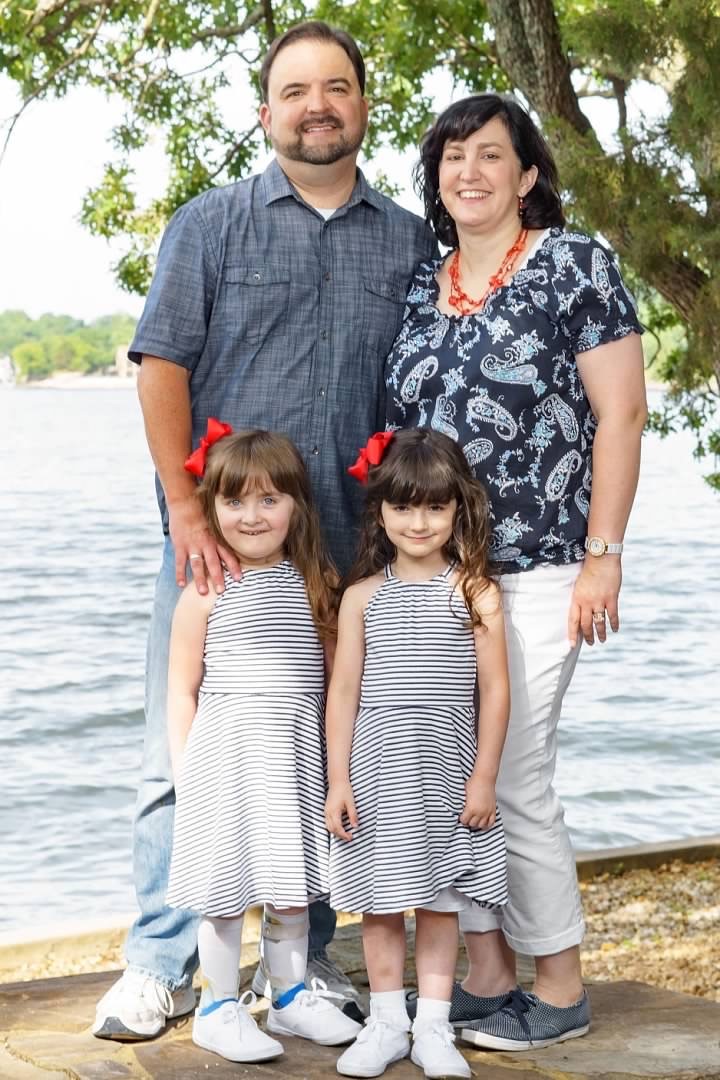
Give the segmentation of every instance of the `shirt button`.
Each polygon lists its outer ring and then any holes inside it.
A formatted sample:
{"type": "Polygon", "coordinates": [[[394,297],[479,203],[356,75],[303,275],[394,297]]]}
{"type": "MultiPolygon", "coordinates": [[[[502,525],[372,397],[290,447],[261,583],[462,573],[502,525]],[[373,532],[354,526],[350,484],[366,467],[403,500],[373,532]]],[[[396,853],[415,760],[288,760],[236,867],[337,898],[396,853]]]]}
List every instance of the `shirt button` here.
{"type": "Polygon", "coordinates": [[[328,270],[324,275],[324,280],[327,282],[331,280],[331,274],[328,270]]]}
{"type": "Polygon", "coordinates": [[[321,330],[320,335],[321,340],[325,341],[326,339],[327,341],[328,334],[327,330],[321,330]]]}
{"type": "Polygon", "coordinates": [[[318,455],[319,453],[319,448],[318,446],[314,446],[311,451],[313,455],[318,455]]]}
{"type": "Polygon", "coordinates": [[[318,396],[321,398],[324,398],[326,392],[324,388],[320,388],[318,392],[318,396]]]}
{"type": "Polygon", "coordinates": [[[253,278],[256,282],[261,280],[261,275],[258,271],[253,274],[253,278]]]}

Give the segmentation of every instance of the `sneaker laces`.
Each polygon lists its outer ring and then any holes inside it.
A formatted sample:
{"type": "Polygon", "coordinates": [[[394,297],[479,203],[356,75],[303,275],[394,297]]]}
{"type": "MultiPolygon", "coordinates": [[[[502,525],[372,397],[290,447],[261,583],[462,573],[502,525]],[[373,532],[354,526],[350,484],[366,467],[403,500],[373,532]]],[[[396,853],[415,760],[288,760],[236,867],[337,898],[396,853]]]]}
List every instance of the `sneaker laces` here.
{"type": "Polygon", "coordinates": [[[167,1017],[173,1010],[173,1001],[172,992],[163,984],[148,975],[127,971],[119,982],[118,989],[119,996],[140,996],[145,1003],[164,1012],[167,1017]]]}
{"type": "Polygon", "coordinates": [[[326,955],[318,955],[312,959],[311,964],[314,969],[318,969],[327,976],[326,980],[320,979],[319,981],[324,982],[335,981],[342,984],[347,984],[351,985],[351,981],[345,973],[337,965],[337,964],[326,955]]]}
{"type": "Polygon", "coordinates": [[[241,1027],[249,1025],[256,1026],[255,1021],[249,1013],[247,1009],[256,1004],[257,999],[255,994],[249,990],[241,995],[237,1001],[233,1001],[233,1008],[223,1009],[220,1015],[221,1022],[225,1025],[238,1023],[241,1027]]]}
{"type": "Polygon", "coordinates": [[[304,991],[299,992],[295,1000],[297,1000],[303,1008],[312,1008],[317,1006],[322,1000],[333,1000],[344,1001],[344,995],[327,989],[327,984],[322,980],[316,977],[312,978],[310,987],[304,991]]]}
{"type": "Polygon", "coordinates": [[[529,1025],[524,1015],[539,1001],[535,996],[527,993],[520,988],[516,988],[508,993],[504,999],[499,1011],[504,1012],[517,1020],[528,1041],[533,1042],[529,1025]]]}
{"type": "Polygon", "coordinates": [[[421,1027],[420,1030],[414,1033],[414,1038],[427,1036],[440,1041],[447,1046],[451,1046],[456,1042],[456,1037],[452,1027],[449,1023],[439,1020],[435,1020],[421,1027]]]}
{"type": "Polygon", "coordinates": [[[364,1043],[370,1041],[375,1035],[381,1041],[386,1031],[394,1027],[389,1021],[378,1016],[369,1016],[364,1020],[364,1025],[356,1038],[356,1043],[364,1043]]]}

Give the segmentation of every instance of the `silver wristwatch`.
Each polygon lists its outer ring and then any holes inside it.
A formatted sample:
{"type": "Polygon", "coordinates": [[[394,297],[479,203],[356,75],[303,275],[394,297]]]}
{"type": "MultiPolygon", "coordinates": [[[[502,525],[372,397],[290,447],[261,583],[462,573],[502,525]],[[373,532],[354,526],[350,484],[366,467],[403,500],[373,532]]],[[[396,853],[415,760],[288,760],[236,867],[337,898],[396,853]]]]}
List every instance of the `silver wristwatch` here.
{"type": "Polygon", "coordinates": [[[622,554],[623,550],[623,543],[607,543],[602,537],[595,536],[585,538],[585,550],[591,555],[595,557],[599,557],[605,554],[622,554]]]}

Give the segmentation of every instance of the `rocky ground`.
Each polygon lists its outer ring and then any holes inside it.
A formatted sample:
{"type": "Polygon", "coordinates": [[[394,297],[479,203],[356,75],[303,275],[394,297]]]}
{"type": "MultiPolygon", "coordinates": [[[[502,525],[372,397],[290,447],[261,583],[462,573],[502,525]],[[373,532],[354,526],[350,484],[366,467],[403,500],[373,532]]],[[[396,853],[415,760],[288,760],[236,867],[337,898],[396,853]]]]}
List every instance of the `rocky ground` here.
{"type": "MultiPolygon", "coordinates": [[[[666,989],[680,991],[720,1001],[720,860],[708,860],[696,863],[673,862],[653,870],[641,869],[619,874],[603,874],[581,884],[588,930],[583,949],[583,967],[587,980],[637,980],[666,989]]],[[[5,983],[87,972],[97,972],[122,967],[123,930],[104,934],[47,943],[42,947],[17,946],[0,949],[0,981],[5,983]]]]}

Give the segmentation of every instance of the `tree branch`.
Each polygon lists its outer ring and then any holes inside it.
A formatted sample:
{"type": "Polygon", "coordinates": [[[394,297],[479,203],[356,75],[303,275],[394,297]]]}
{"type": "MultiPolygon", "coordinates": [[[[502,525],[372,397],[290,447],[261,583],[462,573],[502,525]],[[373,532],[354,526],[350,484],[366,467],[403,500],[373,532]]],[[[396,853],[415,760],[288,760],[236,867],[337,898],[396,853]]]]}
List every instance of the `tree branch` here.
{"type": "Polygon", "coordinates": [[[263,15],[266,26],[268,39],[271,43],[277,35],[274,13],[272,5],[272,0],[262,0],[262,5],[263,15]]]}
{"type": "Polygon", "coordinates": [[[93,27],[80,44],[65,60],[62,64],[55,68],[23,102],[20,108],[10,120],[7,134],[0,152],[0,166],[1,166],[14,130],[19,120],[27,107],[47,90],[61,73],[71,67],[88,52],[102,26],[103,20],[112,0],[103,0],[97,19],[93,27]]]}
{"type": "Polygon", "coordinates": [[[249,13],[245,20],[241,23],[225,27],[212,27],[198,32],[193,38],[193,42],[196,43],[206,40],[216,38],[230,38],[242,35],[258,23],[265,17],[263,7],[259,5],[253,11],[249,13]]]}
{"type": "Polygon", "coordinates": [[[225,155],[219,166],[208,176],[209,181],[214,180],[225,169],[232,159],[252,138],[255,133],[261,125],[258,120],[255,125],[244,134],[244,136],[231,146],[225,155]]]}

